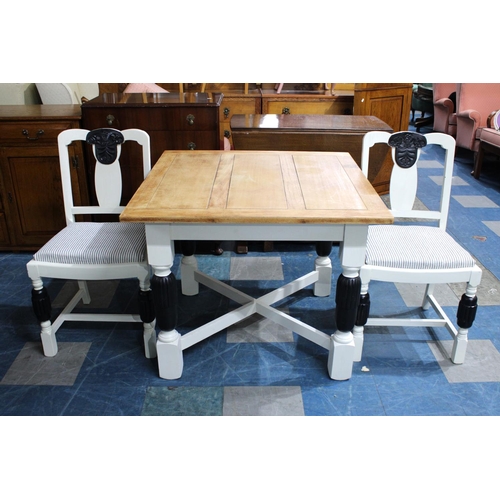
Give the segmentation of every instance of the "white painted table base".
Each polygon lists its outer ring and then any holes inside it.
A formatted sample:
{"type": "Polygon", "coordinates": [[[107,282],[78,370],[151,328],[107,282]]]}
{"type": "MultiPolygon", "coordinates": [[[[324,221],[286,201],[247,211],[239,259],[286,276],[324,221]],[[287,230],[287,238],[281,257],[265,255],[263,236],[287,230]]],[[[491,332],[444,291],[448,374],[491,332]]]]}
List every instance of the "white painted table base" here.
{"type": "MultiPolygon", "coordinates": [[[[257,299],[203,273],[198,270],[195,256],[183,256],[181,263],[181,290],[184,295],[194,295],[198,293],[200,283],[242,305],[208,323],[182,335],[175,330],[159,332],[156,346],[160,377],[166,379],[179,379],[183,374],[183,351],[201,341],[256,313],[261,315],[289,329],[329,351],[327,368],[331,378],[335,380],[350,379],[355,358],[355,346],[352,331],[336,331],[333,335],[329,335],[272,307],[274,303],[297,292],[314,283],[314,295],[320,297],[329,296],[331,291],[332,269],[330,257],[316,257],[313,271],[257,299]]],[[[260,241],[273,240],[296,241],[340,241],[340,255],[344,276],[348,278],[359,278],[359,269],[364,259],[367,229],[366,225],[350,225],[320,226],[289,225],[278,233],[274,227],[254,225],[250,227],[227,225],[206,225],[193,229],[192,225],[148,224],[146,228],[149,261],[156,276],[169,276],[173,262],[174,239],[185,240],[192,239],[195,233],[199,241],[206,234],[207,238],[224,241],[239,239],[234,234],[253,233],[251,238],[260,241]],[[324,240],[326,233],[329,239],[324,240]]],[[[332,321],[336,311],[332,311],[332,321]]],[[[240,239],[250,240],[249,236],[240,239]]]]}

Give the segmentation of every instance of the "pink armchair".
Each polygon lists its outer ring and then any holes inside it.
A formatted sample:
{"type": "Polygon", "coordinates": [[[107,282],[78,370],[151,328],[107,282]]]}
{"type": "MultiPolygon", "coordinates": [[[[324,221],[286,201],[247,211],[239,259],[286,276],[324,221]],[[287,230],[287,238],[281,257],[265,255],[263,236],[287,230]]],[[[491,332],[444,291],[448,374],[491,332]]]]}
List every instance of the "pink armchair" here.
{"type": "Polygon", "coordinates": [[[479,149],[481,130],[487,125],[487,119],[491,112],[500,109],[500,83],[461,83],[457,92],[457,129],[456,142],[457,146],[477,152],[479,149]]]}
{"type": "Polygon", "coordinates": [[[457,125],[456,117],[455,100],[449,97],[456,95],[458,83],[434,83],[433,86],[434,123],[433,127],[434,131],[448,134],[454,137],[456,136],[457,125]]]}

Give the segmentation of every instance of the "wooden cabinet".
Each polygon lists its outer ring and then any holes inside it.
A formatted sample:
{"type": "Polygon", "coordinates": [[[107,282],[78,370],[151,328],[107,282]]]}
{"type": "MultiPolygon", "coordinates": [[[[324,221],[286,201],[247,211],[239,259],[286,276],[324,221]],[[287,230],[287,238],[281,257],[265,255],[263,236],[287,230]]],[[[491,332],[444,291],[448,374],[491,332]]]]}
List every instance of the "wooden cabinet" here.
{"type": "MultiPolygon", "coordinates": [[[[64,210],[57,141],[57,136],[61,131],[72,128],[79,128],[81,114],[79,106],[67,105],[20,105],[16,106],[0,106],[0,250],[37,250],[62,228],[66,225],[64,210]]],[[[77,145],[71,148],[73,187],[73,195],[76,203],[86,203],[88,199],[82,147],[77,145]]]]}
{"type": "MultiPolygon", "coordinates": [[[[153,167],[164,150],[212,150],[221,148],[219,129],[219,109],[222,98],[220,93],[188,93],[124,94],[116,93],[104,94],[82,105],[82,127],[89,130],[105,127],[110,127],[118,129],[137,128],[144,130],[150,135],[151,145],[151,158],[153,167]]],[[[140,149],[131,144],[125,144],[122,151],[121,164],[126,175],[123,181],[123,190],[122,203],[127,203],[143,180],[142,163],[140,159],[140,149]]],[[[88,160],[87,165],[91,201],[95,199],[93,184],[93,162],[88,160]]]]}
{"type": "MultiPolygon", "coordinates": [[[[372,115],[379,118],[390,126],[394,132],[408,130],[410,116],[412,93],[412,84],[405,83],[401,84],[389,83],[363,83],[354,85],[354,115],[372,115]]],[[[386,146],[387,152],[383,166],[371,177],[371,181],[376,190],[381,194],[387,193],[389,189],[390,177],[393,163],[389,152],[389,148],[386,146]]]]}

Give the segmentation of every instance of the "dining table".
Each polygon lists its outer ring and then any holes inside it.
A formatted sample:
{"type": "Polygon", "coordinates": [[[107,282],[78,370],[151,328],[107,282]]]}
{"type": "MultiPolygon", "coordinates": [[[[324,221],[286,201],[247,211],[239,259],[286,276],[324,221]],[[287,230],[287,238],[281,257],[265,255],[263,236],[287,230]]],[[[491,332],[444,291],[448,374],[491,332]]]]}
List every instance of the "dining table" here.
{"type": "Polygon", "coordinates": [[[181,378],[184,366],[183,351],[257,313],[324,348],[328,352],[327,371],[332,380],[346,380],[352,377],[356,342],[355,327],[366,320],[369,304],[360,300],[361,282],[359,271],[364,262],[368,228],[372,224],[390,224],[394,222],[392,214],[349,153],[306,151],[169,150],[164,152],[122,212],[120,221],[145,224],[148,261],[152,270],[151,285],[158,333],[156,343],[160,379],[172,380],[181,378]],[[201,272],[198,268],[195,246],[196,241],[240,241],[258,241],[310,242],[315,245],[316,254],[311,257],[311,272],[257,298],[251,296],[221,280],[201,272]],[[234,301],[237,307],[207,323],[180,334],[177,329],[178,295],[196,296],[201,284],[234,301]],[[334,333],[328,334],[272,306],[307,286],[319,301],[335,292],[335,306],[330,314],[334,333]],[[338,257],[342,271],[334,284],[332,275],[333,242],[339,247],[338,257]],[[180,285],[176,279],[173,268],[176,251],[180,253],[180,285]]]}

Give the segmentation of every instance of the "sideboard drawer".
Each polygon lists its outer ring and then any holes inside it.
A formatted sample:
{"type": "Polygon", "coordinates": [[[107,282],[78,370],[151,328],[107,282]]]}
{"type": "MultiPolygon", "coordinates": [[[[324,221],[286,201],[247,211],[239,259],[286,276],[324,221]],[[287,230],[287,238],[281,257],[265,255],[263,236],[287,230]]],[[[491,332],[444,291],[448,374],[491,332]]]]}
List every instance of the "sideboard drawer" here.
{"type": "Polygon", "coordinates": [[[321,99],[314,100],[310,99],[304,100],[288,100],[280,98],[263,98],[262,111],[263,114],[328,114],[337,115],[352,114],[352,98],[350,102],[345,100],[321,99]]]}
{"type": "Polygon", "coordinates": [[[84,122],[89,129],[110,127],[122,130],[129,128],[136,128],[147,131],[178,130],[212,130],[217,122],[218,108],[190,108],[185,106],[177,107],[161,108],[125,107],[105,108],[94,108],[90,111],[84,108],[84,122]]]}
{"type": "Polygon", "coordinates": [[[33,121],[32,121],[12,123],[0,124],[0,134],[2,139],[2,143],[16,143],[16,145],[29,144],[36,142],[40,144],[56,144],[59,133],[73,126],[70,122],[33,121]]]}

